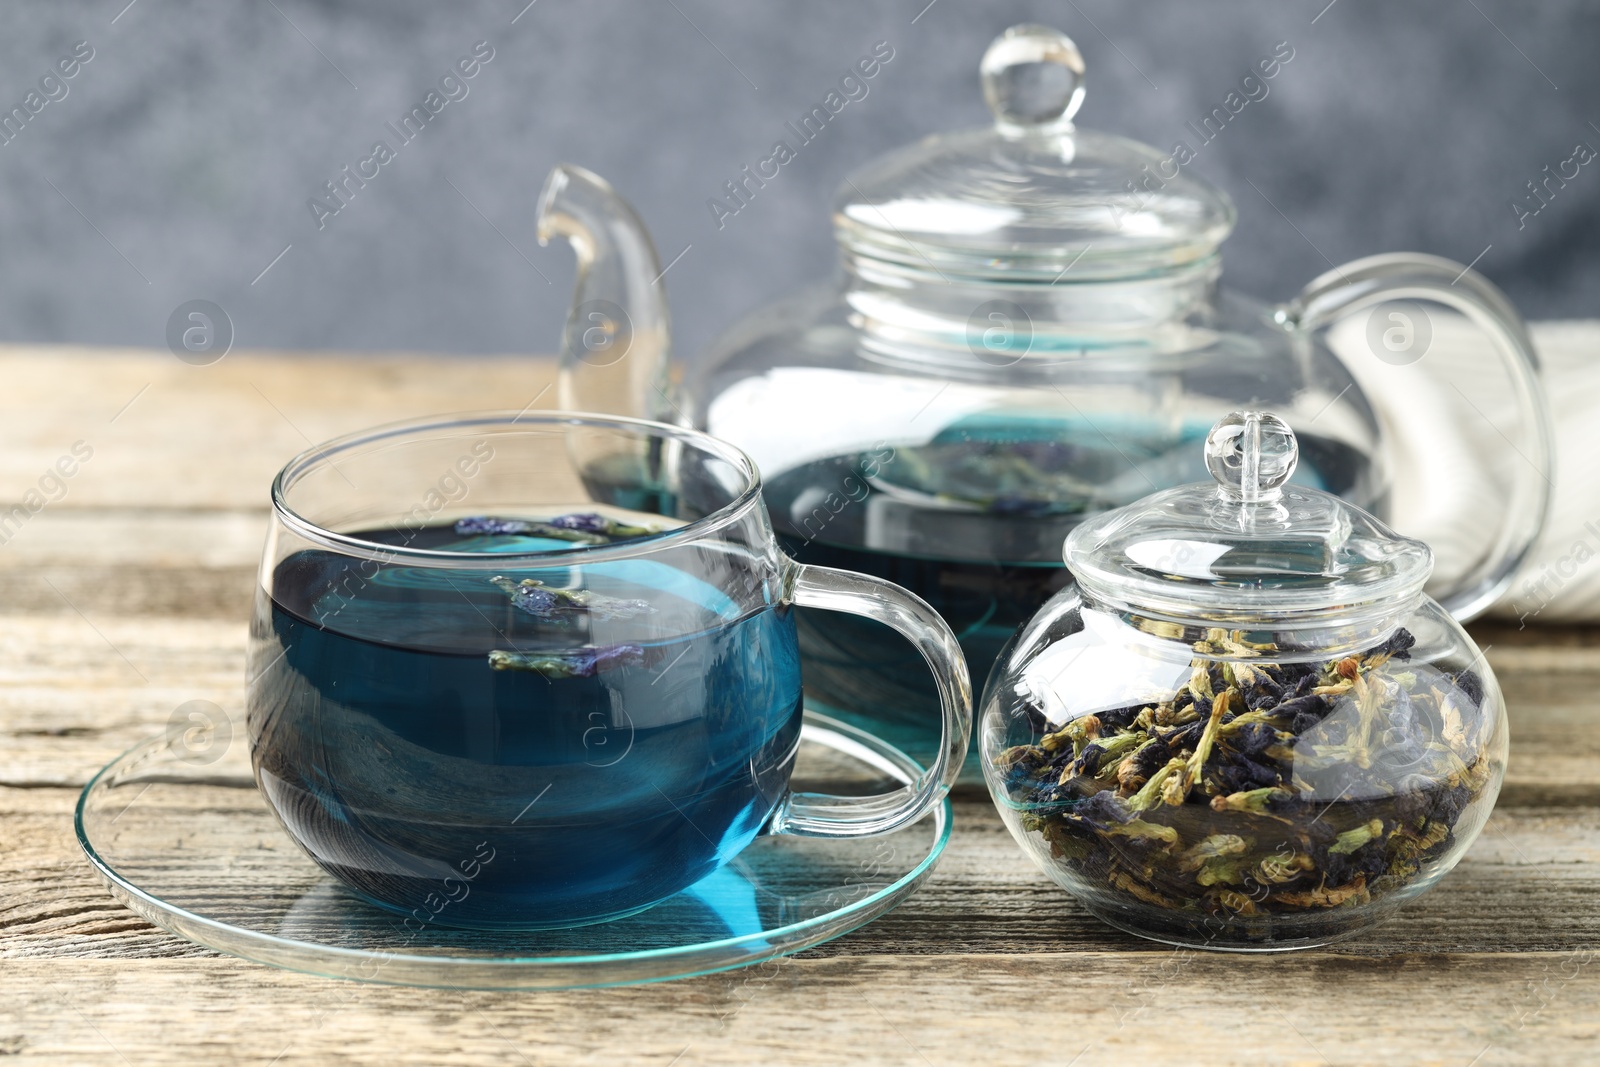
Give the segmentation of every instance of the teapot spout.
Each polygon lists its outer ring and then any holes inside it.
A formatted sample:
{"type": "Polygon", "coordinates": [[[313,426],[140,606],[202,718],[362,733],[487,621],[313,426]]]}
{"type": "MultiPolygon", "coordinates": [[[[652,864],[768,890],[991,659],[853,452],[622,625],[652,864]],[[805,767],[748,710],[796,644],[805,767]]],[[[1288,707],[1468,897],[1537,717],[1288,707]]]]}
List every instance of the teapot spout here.
{"type": "Polygon", "coordinates": [[[669,319],[658,254],[637,212],[603,179],[584,168],[562,164],[551,170],[538,201],[538,236],[542,245],[557,236],[567,239],[577,260],[576,289],[563,334],[559,380],[559,403],[565,409],[683,422],[668,396],[669,319]]]}

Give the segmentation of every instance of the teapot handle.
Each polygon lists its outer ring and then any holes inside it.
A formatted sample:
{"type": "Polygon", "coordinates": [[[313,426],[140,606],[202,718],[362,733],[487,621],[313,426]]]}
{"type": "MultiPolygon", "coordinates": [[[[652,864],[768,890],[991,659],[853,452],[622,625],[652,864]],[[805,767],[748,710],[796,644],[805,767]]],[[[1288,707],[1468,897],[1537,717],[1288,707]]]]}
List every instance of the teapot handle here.
{"type": "Polygon", "coordinates": [[[1393,253],[1354,260],[1315,279],[1292,301],[1278,310],[1278,321],[1289,330],[1310,332],[1330,325],[1337,319],[1388,301],[1421,300],[1443,304],[1467,316],[1490,336],[1500,356],[1525,428],[1519,444],[1495,430],[1522,457],[1513,490],[1501,511],[1501,522],[1492,551],[1453,589],[1436,599],[1458,620],[1465,621],[1482,613],[1507,589],[1544,526],[1551,506],[1553,487],[1553,437],[1536,355],[1521,317],[1502,292],[1479,273],[1445,258],[1411,253],[1393,253]]]}

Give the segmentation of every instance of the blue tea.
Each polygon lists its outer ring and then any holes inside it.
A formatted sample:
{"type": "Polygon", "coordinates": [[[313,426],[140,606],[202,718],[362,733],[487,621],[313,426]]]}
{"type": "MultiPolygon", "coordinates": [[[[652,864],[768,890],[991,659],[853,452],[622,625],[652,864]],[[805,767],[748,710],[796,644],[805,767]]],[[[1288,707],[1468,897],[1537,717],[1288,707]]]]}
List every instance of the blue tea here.
{"type": "MultiPolygon", "coordinates": [[[[978,692],[1011,635],[1072,579],[1062,561],[1062,542],[1082,518],[1132,501],[1156,489],[1209,479],[1200,447],[1210,424],[1178,428],[1133,424],[1101,430],[1099,424],[997,415],[954,424],[924,445],[890,447],[811,461],[768,478],[763,492],[782,548],[800,563],[865,573],[895,583],[926,600],[951,626],[966,658],[974,691],[978,692]]],[[[937,692],[919,653],[896,633],[870,620],[800,609],[797,616],[807,692],[819,709],[863,726],[925,762],[938,751],[937,692]]],[[[1368,460],[1348,444],[1302,432],[1296,482],[1339,494],[1381,514],[1386,510],[1368,460]]]]}
{"type": "MultiPolygon", "coordinates": [[[[284,822],[320,866],[375,904],[408,914],[407,926],[559,927],[612,919],[647,907],[708,875],[753,840],[785,790],[800,736],[801,689],[794,615],[779,604],[742,612],[715,586],[654,559],[626,559],[524,570],[455,570],[359,560],[320,549],[285,557],[274,573],[275,598],[260,593],[253,628],[249,729],[259,784],[284,822]]],[[[458,525],[362,531],[362,540],[438,550],[496,553],[572,548],[571,537],[533,523],[458,525]]]]}

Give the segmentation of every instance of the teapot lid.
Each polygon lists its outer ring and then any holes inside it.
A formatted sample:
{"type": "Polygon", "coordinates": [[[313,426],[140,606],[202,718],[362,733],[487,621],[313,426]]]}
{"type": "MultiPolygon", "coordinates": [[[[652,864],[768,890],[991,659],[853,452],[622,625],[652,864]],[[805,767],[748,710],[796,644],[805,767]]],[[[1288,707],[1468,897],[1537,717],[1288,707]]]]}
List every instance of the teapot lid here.
{"type": "Polygon", "coordinates": [[[1070,37],[1036,24],[1010,27],[988,47],[980,66],[983,94],[996,120],[991,127],[934,135],[885,155],[847,178],[836,197],[835,228],[839,243],[855,255],[919,269],[1022,280],[1057,281],[1070,270],[1074,278],[1120,277],[1174,266],[1210,256],[1232,229],[1236,212],[1227,194],[1184,169],[1192,154],[1176,150],[1170,154],[1133,140],[1075,127],[1072,121],[1085,96],[1083,59],[1070,37]]]}
{"type": "Polygon", "coordinates": [[[1299,459],[1295,434],[1281,418],[1264,412],[1233,412],[1215,423],[1205,442],[1205,462],[1215,481],[1168,489],[1081,523],[1065,540],[1064,561],[1079,584],[1092,595],[1164,616],[1280,620],[1358,613],[1387,605],[1408,606],[1432,572],[1432,552],[1425,543],[1399,535],[1367,512],[1333,495],[1287,483],[1299,459]]]}

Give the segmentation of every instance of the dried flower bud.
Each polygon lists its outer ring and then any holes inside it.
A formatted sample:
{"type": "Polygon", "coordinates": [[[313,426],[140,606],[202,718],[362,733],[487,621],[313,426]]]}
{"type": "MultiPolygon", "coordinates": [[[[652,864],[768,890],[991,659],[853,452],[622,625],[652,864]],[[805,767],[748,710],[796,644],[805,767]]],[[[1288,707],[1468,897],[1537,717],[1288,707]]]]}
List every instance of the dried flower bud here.
{"type": "Polygon", "coordinates": [[[536,579],[524,579],[517,583],[504,576],[496,576],[488,580],[509,596],[513,605],[525,613],[541,620],[561,621],[584,617],[599,619],[624,619],[654,613],[656,608],[645,600],[617,598],[584,590],[571,590],[548,586],[536,579]]]}
{"type": "Polygon", "coordinates": [[[1234,834],[1219,834],[1211,834],[1183,853],[1181,860],[1181,867],[1186,870],[1196,870],[1207,861],[1216,857],[1235,856],[1245,852],[1248,846],[1244,838],[1234,834]]]}
{"type": "MultiPolygon", "coordinates": [[[[1433,663],[1407,663],[1415,640],[1402,630],[1365,652],[1316,663],[1269,661],[1270,645],[1247,644],[1234,632],[1213,631],[1198,643],[1184,682],[1164,700],[1105,709],[1066,725],[1037,745],[1008,749],[996,760],[1011,798],[1023,811],[1022,826],[1048,842],[1051,857],[1118,899],[1117,908],[1153,907],[1173,912],[1163,922],[1200,927],[1196,914],[1235,920],[1355,906],[1414,885],[1432,860],[1453,847],[1452,830],[1493,778],[1494,766],[1481,746],[1484,726],[1483,681],[1466,671],[1449,675],[1433,663]]],[[[1254,921],[1231,928],[1233,936],[1252,938],[1276,927],[1254,921]]]]}
{"type": "Polygon", "coordinates": [[[556,653],[530,653],[496,650],[488,653],[488,666],[497,671],[511,670],[536,672],[552,679],[583,678],[591,677],[600,671],[646,665],[647,653],[641,646],[625,644],[598,648],[586,648],[556,653]]]}

